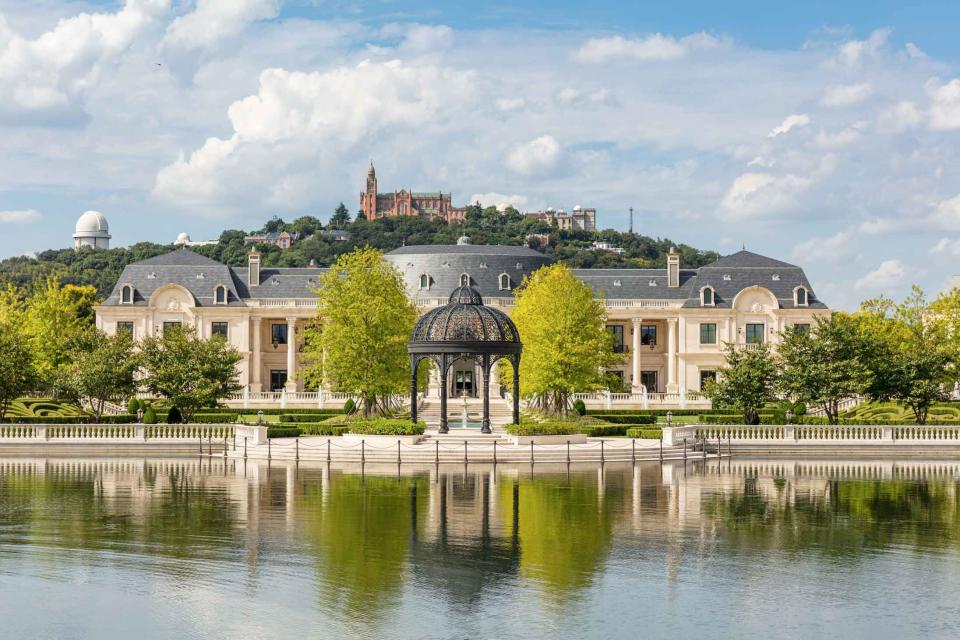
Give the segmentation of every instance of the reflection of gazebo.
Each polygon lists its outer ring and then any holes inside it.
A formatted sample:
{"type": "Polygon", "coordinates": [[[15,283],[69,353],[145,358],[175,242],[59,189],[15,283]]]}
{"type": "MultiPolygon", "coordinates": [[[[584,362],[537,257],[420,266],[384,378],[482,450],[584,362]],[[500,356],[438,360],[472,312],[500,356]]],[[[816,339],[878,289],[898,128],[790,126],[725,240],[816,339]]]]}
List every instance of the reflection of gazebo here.
{"type": "Polygon", "coordinates": [[[417,366],[423,359],[428,358],[438,365],[440,373],[440,433],[447,433],[447,375],[449,367],[457,360],[465,359],[473,360],[481,367],[483,378],[483,410],[482,433],[490,433],[489,406],[489,379],[492,366],[498,359],[508,358],[513,366],[513,423],[519,423],[519,365],[522,347],[516,327],[510,318],[500,310],[485,306],[479,293],[470,286],[462,286],[453,291],[447,305],[432,310],[422,316],[417,323],[408,345],[411,362],[411,420],[417,422],[416,394],[417,390],[417,366]]]}

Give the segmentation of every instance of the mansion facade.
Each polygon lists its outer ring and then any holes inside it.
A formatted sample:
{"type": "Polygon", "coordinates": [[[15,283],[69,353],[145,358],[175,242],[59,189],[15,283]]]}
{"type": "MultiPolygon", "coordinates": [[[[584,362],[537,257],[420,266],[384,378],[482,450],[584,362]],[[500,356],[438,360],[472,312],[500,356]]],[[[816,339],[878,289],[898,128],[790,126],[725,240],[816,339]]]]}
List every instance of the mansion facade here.
{"type": "MultiPolygon", "coordinates": [[[[830,314],[828,307],[818,300],[802,268],[743,250],[696,269],[684,268],[676,251],[669,253],[666,269],[574,269],[575,275],[605,301],[608,329],[614,336],[615,350],[623,354],[623,364],[611,370],[621,381],[627,396],[662,394],[677,399],[695,398],[705,381],[723,367],[725,342],[749,348],[757,343],[777,343],[784,328],[811,325],[816,317],[830,314]]],[[[258,252],[251,251],[246,268],[233,268],[183,248],[127,266],[107,299],[96,310],[96,326],[110,334],[125,329],[138,339],[159,334],[171,326],[193,325],[202,338],[221,335],[243,355],[238,379],[248,394],[269,391],[306,392],[299,377],[304,328],[316,312],[316,286],[325,268],[262,268],[258,252]]],[[[535,270],[552,262],[551,258],[526,247],[473,245],[465,237],[456,245],[404,246],[385,255],[401,274],[410,296],[422,313],[445,304],[453,288],[468,285],[478,290],[486,304],[511,311],[514,289],[535,270]]],[[[479,372],[466,362],[456,365],[448,377],[451,395],[476,396],[480,387],[479,372]]]]}

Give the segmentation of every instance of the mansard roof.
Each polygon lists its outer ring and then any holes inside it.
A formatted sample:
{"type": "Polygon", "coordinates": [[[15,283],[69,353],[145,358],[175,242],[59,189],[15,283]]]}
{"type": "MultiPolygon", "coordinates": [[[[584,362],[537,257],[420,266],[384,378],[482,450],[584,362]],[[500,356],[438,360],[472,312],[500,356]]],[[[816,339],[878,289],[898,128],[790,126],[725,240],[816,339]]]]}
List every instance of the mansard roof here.
{"type": "Polygon", "coordinates": [[[790,269],[800,269],[795,265],[791,264],[754,253],[744,249],[736,253],[722,257],[713,262],[706,265],[700,269],[712,269],[714,268],[735,269],[769,268],[790,269]]]}
{"type": "Polygon", "coordinates": [[[666,269],[573,269],[574,275],[593,289],[595,295],[602,293],[606,299],[650,299],[685,300],[691,296],[697,272],[690,269],[680,269],[680,286],[672,289],[668,286],[666,269]]]}
{"type": "Polygon", "coordinates": [[[150,297],[160,288],[170,285],[177,285],[187,290],[192,296],[197,306],[213,305],[216,286],[223,285],[228,289],[227,306],[243,306],[242,297],[231,269],[221,263],[186,249],[180,249],[169,253],[157,256],[126,266],[111,293],[102,304],[106,306],[119,305],[122,286],[131,285],[134,289],[133,306],[148,306],[150,297]]]}

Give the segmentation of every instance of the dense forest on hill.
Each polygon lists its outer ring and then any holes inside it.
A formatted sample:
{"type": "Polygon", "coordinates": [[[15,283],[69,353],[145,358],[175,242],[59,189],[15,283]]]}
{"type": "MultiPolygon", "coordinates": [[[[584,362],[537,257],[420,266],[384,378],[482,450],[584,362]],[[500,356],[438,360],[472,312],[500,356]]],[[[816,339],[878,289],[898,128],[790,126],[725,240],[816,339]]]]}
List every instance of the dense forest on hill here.
{"type": "MultiPolygon", "coordinates": [[[[670,240],[608,230],[593,232],[559,230],[510,208],[500,211],[493,207],[470,206],[464,223],[451,224],[414,217],[387,218],[370,221],[363,219],[352,220],[342,204],[325,225],[315,216],[303,216],[288,223],[276,217],[267,222],[258,232],[299,232],[302,239],[289,249],[283,251],[272,245],[260,245],[264,266],[303,267],[313,261],[320,266],[328,266],[341,254],[366,245],[387,251],[406,245],[425,244],[455,244],[459,236],[468,235],[474,244],[529,245],[573,267],[590,268],[664,267],[666,254],[673,245],[681,252],[683,267],[698,267],[719,257],[714,251],[702,251],[670,240]],[[317,232],[325,229],[341,229],[350,232],[350,241],[339,241],[317,232]],[[625,250],[623,254],[592,249],[594,241],[606,241],[625,250]],[[544,244],[538,237],[527,239],[531,236],[548,235],[550,240],[544,244]]],[[[94,285],[100,296],[107,296],[125,265],[173,250],[175,245],[141,242],[128,247],[94,251],[66,249],[41,251],[35,257],[17,256],[0,261],[0,285],[28,289],[55,274],[62,283],[94,285]]],[[[244,266],[249,248],[242,243],[248,231],[224,230],[217,245],[191,247],[192,250],[232,266],[244,266]]]]}

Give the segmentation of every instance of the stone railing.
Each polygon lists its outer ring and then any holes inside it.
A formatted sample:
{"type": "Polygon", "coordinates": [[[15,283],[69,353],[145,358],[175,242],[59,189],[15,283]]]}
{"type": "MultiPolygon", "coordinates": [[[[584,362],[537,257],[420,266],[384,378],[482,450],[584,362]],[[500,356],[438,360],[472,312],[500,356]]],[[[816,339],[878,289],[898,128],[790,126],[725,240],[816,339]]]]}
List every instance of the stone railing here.
{"type": "Polygon", "coordinates": [[[153,425],[133,424],[12,424],[0,424],[0,442],[91,442],[95,441],[108,442],[178,442],[194,440],[208,440],[219,441],[234,435],[235,426],[230,424],[157,424],[153,425]]]}
{"type": "Polygon", "coordinates": [[[873,444],[890,444],[898,442],[917,443],[947,443],[960,445],[960,425],[907,425],[903,426],[883,425],[697,425],[695,437],[711,442],[716,441],[737,443],[802,444],[835,443],[873,444]]]}
{"type": "Polygon", "coordinates": [[[588,393],[574,393],[572,398],[582,400],[588,408],[594,409],[603,408],[607,409],[652,408],[670,409],[675,408],[691,408],[706,409],[711,407],[710,400],[698,392],[692,391],[673,393],[648,393],[644,392],[616,393],[603,391],[588,393]]]}

